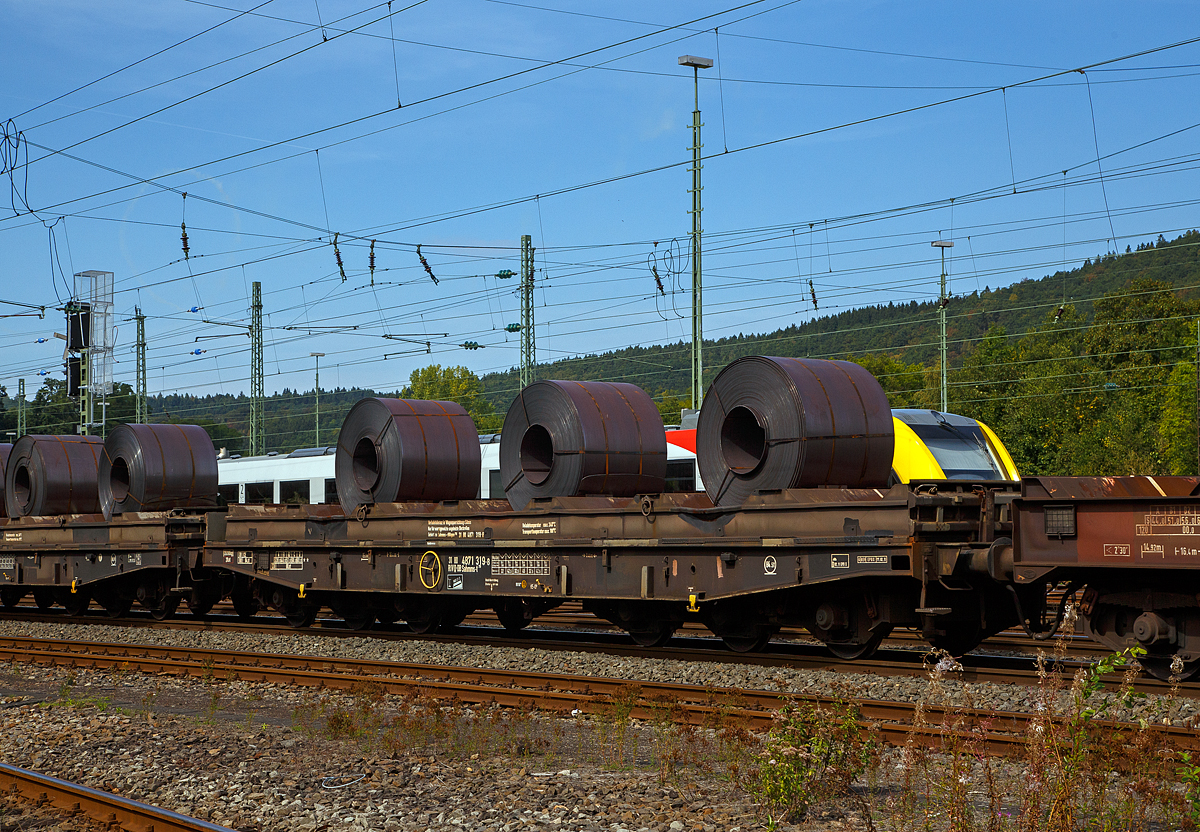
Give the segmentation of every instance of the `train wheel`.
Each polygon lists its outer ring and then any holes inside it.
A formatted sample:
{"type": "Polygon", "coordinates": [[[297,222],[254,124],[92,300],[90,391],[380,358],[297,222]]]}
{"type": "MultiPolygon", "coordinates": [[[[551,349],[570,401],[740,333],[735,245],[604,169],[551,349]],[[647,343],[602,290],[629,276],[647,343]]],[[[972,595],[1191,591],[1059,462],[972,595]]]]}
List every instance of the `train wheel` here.
{"type": "Polygon", "coordinates": [[[767,646],[774,634],[774,630],[764,628],[757,635],[726,635],[721,637],[726,647],[735,652],[741,653],[760,652],[767,646]]]}
{"type": "Polygon", "coordinates": [[[943,650],[955,657],[960,657],[979,646],[982,640],[982,633],[977,625],[972,627],[950,630],[943,634],[929,637],[927,641],[933,648],[943,650]]]}
{"type": "Polygon", "coordinates": [[[408,627],[416,634],[426,634],[431,633],[438,629],[443,623],[443,609],[439,604],[418,598],[414,598],[406,601],[403,617],[408,627]]]}
{"type": "Polygon", "coordinates": [[[41,610],[47,610],[51,608],[55,605],[56,601],[54,594],[51,590],[45,589],[35,589],[33,592],[36,605],[41,610]]]}
{"type": "Polygon", "coordinates": [[[298,604],[288,607],[282,612],[289,625],[295,628],[307,628],[313,624],[319,611],[319,607],[308,604],[298,604]]]}
{"type": "Polygon", "coordinates": [[[61,602],[68,615],[75,616],[83,616],[88,610],[91,599],[89,594],[85,592],[76,592],[74,593],[65,593],[62,598],[61,602]]]}
{"type": "Polygon", "coordinates": [[[462,623],[468,615],[474,612],[474,608],[461,607],[448,610],[443,610],[440,625],[440,629],[444,631],[451,631],[462,623]]]}
{"type": "Polygon", "coordinates": [[[393,624],[400,619],[400,614],[393,606],[387,605],[376,610],[376,619],[382,624],[388,625],[393,624]]]}
{"type": "Polygon", "coordinates": [[[645,626],[627,630],[629,636],[638,645],[644,647],[659,647],[665,645],[675,633],[676,627],[673,623],[665,622],[654,622],[645,626]]]}
{"type": "Polygon", "coordinates": [[[202,618],[208,615],[211,611],[215,604],[217,599],[213,597],[212,593],[194,587],[185,600],[190,613],[197,618],[202,618]]]}
{"type": "Polygon", "coordinates": [[[166,596],[157,605],[147,608],[151,615],[156,620],[165,620],[173,616],[178,608],[179,598],[175,596],[166,596]]]}
{"type": "Polygon", "coordinates": [[[24,596],[25,592],[17,587],[4,587],[0,589],[0,603],[6,608],[11,608],[16,606],[24,596]]]}
{"type": "Polygon", "coordinates": [[[510,633],[516,633],[526,628],[532,621],[532,612],[527,605],[519,601],[507,601],[496,605],[493,609],[501,625],[510,633]]]}
{"type": "MultiPolygon", "coordinates": [[[[1171,681],[1172,675],[1171,663],[1172,657],[1153,655],[1148,655],[1139,658],[1139,662],[1152,677],[1164,681],[1171,681]]],[[[1185,663],[1182,670],[1176,678],[1181,682],[1191,680],[1200,672],[1200,662],[1185,663]]]]}
{"type": "Polygon", "coordinates": [[[872,637],[864,643],[834,643],[826,642],[825,646],[837,658],[847,661],[851,661],[868,658],[874,654],[883,640],[883,634],[872,637]]]}

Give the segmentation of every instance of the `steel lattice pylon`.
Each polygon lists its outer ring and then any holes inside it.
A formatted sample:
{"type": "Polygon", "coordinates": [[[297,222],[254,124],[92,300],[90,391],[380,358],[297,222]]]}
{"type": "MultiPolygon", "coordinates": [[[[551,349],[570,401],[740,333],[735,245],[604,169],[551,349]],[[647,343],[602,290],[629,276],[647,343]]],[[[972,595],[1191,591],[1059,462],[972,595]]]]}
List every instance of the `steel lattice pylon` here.
{"type": "Polygon", "coordinates": [[[145,315],[135,305],[136,335],[136,388],[135,393],[136,415],[136,423],[145,424],[148,420],[147,395],[146,341],[145,334],[145,315]]]}
{"type": "Polygon", "coordinates": [[[261,455],[265,453],[265,429],[264,406],[265,402],[264,381],[263,346],[261,283],[255,280],[252,284],[251,323],[250,327],[251,343],[250,425],[250,455],[261,455]]]}
{"type": "Polygon", "coordinates": [[[521,239],[521,300],[522,304],[521,331],[521,362],[520,377],[522,386],[526,386],[533,382],[533,369],[535,360],[533,291],[534,279],[534,249],[531,245],[531,235],[523,235],[521,239]]]}

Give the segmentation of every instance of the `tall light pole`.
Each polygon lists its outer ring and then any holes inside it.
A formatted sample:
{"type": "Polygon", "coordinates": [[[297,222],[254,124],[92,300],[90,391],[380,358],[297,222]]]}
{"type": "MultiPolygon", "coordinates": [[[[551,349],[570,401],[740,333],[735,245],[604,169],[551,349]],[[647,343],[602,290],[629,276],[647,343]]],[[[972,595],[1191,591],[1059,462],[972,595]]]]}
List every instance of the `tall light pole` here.
{"type": "Polygon", "coordinates": [[[690,210],[692,217],[692,249],[691,253],[692,271],[692,338],[691,367],[692,380],[691,399],[693,408],[699,410],[703,394],[702,325],[701,210],[701,162],[702,154],[700,113],[698,101],[698,69],[703,68],[712,68],[713,59],[687,55],[678,57],[679,65],[688,66],[694,69],[694,86],[695,102],[693,114],[692,177],[692,206],[690,210]]]}
{"type": "Polygon", "coordinates": [[[319,434],[319,358],[326,355],[320,352],[310,352],[310,356],[315,358],[315,382],[314,395],[316,407],[315,426],[315,447],[320,447],[319,434]]]}
{"type": "Polygon", "coordinates": [[[939,248],[941,256],[941,267],[939,305],[940,342],[940,385],[941,405],[940,409],[943,413],[948,411],[947,353],[946,309],[948,305],[947,286],[947,277],[945,265],[945,250],[954,246],[953,241],[943,240],[932,241],[931,246],[939,248]]]}

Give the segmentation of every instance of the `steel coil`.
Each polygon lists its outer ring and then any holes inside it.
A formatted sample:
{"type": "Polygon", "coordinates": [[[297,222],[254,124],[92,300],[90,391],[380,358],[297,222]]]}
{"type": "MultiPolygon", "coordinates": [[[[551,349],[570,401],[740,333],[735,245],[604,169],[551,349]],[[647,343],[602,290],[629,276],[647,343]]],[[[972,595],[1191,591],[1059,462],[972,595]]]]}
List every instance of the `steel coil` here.
{"type": "Polygon", "coordinates": [[[715,378],[702,404],[697,431],[698,466],[709,496],[717,506],[738,506],[755,491],[823,486],[880,487],[888,484],[894,447],[893,423],[887,397],[877,380],[865,368],[851,362],[775,357],[749,356],[730,363],[715,378]]]}
{"type": "Polygon", "coordinates": [[[101,509],[107,518],[117,513],[174,509],[216,507],[218,472],[215,449],[207,432],[199,426],[166,424],[122,424],[115,427],[104,442],[104,453],[99,463],[98,486],[101,509]]]}
{"type": "Polygon", "coordinates": [[[103,451],[103,439],[93,436],[63,435],[26,435],[13,444],[5,471],[5,506],[10,517],[97,513],[100,509],[98,494],[98,470],[103,451]]]}
{"type": "Polygon", "coordinates": [[[666,440],[661,415],[644,389],[625,383],[562,381],[538,381],[524,388],[508,410],[501,435],[500,470],[506,496],[514,509],[523,510],[533,498],[591,494],[619,496],[661,492],[666,484],[666,440]]]}
{"type": "Polygon", "coordinates": [[[473,499],[478,495],[481,471],[481,456],[478,432],[472,419],[460,405],[446,401],[369,398],[358,401],[346,416],[339,435],[336,451],[335,472],[338,497],[343,510],[349,514],[363,505],[404,501],[430,501],[473,499]]]}
{"type": "Polygon", "coordinates": [[[5,506],[5,474],[9,457],[13,446],[11,443],[0,443],[0,506],[5,506]]]}

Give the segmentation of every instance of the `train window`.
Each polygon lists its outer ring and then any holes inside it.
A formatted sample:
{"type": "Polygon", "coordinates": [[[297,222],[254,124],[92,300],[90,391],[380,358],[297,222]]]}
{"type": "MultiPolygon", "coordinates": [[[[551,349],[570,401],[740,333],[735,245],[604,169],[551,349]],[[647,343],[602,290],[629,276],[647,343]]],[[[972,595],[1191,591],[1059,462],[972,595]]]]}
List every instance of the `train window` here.
{"type": "Polygon", "coordinates": [[[504,497],[503,487],[502,487],[500,471],[497,469],[491,469],[489,472],[489,499],[500,499],[504,497]]]}
{"type": "Polygon", "coordinates": [[[988,449],[981,430],[976,426],[953,426],[944,423],[935,425],[917,424],[909,425],[929,449],[948,479],[1006,480],[1004,472],[993,458],[988,449]]]}
{"type": "Polygon", "coordinates": [[[308,504],[310,501],[310,484],[309,480],[298,480],[294,481],[280,481],[280,498],[282,503],[287,504],[308,504]]]}
{"type": "Polygon", "coordinates": [[[695,463],[693,459],[667,461],[667,466],[664,492],[668,493],[683,492],[691,492],[696,490],[695,479],[695,463]]]}
{"type": "Polygon", "coordinates": [[[239,495],[239,485],[235,483],[234,484],[218,485],[218,494],[221,499],[221,505],[237,504],[239,495]]]}
{"type": "Polygon", "coordinates": [[[245,502],[248,504],[270,504],[274,502],[274,482],[245,483],[245,502]]]}
{"type": "Polygon", "coordinates": [[[325,498],[324,502],[327,504],[338,504],[339,502],[336,485],[336,479],[332,478],[328,478],[324,480],[325,498]]]}

